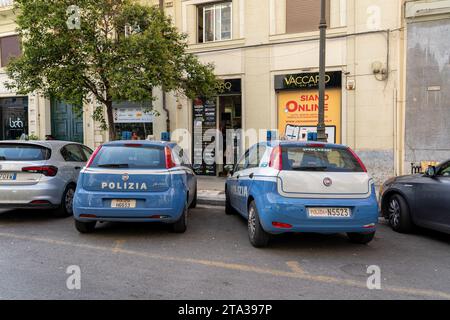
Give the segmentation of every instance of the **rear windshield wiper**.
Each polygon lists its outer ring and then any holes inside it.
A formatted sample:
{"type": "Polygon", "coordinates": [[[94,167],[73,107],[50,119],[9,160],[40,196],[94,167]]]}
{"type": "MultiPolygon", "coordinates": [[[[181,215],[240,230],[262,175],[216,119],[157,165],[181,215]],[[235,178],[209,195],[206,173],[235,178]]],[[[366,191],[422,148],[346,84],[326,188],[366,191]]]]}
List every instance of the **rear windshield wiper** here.
{"type": "Polygon", "coordinates": [[[314,166],[310,167],[306,167],[302,166],[303,167],[292,167],[292,170],[299,171],[327,171],[328,169],[328,167],[318,167],[314,166]]]}
{"type": "Polygon", "coordinates": [[[129,168],[129,165],[127,164],[100,164],[102,165],[98,165],[98,167],[103,168],[129,168]]]}

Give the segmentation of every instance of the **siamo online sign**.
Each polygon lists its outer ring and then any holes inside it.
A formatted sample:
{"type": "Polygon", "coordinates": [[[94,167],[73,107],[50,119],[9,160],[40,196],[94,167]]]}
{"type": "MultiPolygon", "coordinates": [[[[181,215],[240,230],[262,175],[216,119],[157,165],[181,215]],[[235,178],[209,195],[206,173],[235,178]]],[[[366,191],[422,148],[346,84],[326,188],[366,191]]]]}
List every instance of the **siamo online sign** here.
{"type": "MultiPolygon", "coordinates": [[[[319,80],[319,75],[316,73],[308,73],[304,74],[298,74],[275,76],[275,88],[277,92],[278,124],[278,128],[280,135],[292,140],[306,140],[308,132],[317,132],[319,101],[319,94],[318,90],[319,80]]],[[[341,92],[342,76],[341,72],[327,72],[326,77],[325,116],[326,131],[329,143],[341,143],[341,92]]]]}

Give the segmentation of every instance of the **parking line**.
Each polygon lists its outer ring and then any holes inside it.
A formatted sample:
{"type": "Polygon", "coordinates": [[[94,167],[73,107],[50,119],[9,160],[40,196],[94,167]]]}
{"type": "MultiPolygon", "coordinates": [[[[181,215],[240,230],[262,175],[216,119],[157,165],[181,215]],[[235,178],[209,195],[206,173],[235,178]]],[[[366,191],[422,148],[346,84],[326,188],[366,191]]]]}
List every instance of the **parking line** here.
{"type": "Polygon", "coordinates": [[[119,253],[119,252],[123,245],[126,241],[127,240],[116,240],[115,243],[114,247],[112,248],[112,252],[115,253],[119,253]]]}
{"type": "Polygon", "coordinates": [[[290,261],[286,262],[287,266],[292,270],[292,272],[300,274],[307,274],[307,273],[300,265],[297,261],[290,261]]]}
{"type": "MultiPolygon", "coordinates": [[[[164,256],[148,253],[124,249],[117,247],[114,253],[119,253],[142,257],[150,259],[194,264],[224,269],[268,275],[276,277],[283,277],[322,283],[340,285],[368,290],[365,282],[328,276],[316,275],[258,267],[249,265],[228,263],[224,262],[209,260],[164,256]]],[[[53,239],[30,236],[19,235],[7,233],[0,233],[0,237],[10,238],[14,239],[46,243],[54,245],[67,246],[83,249],[87,249],[111,252],[111,247],[98,246],[53,239]]],[[[450,293],[441,291],[392,286],[385,285],[380,291],[385,291],[393,293],[432,298],[437,298],[450,300],[450,293]]]]}

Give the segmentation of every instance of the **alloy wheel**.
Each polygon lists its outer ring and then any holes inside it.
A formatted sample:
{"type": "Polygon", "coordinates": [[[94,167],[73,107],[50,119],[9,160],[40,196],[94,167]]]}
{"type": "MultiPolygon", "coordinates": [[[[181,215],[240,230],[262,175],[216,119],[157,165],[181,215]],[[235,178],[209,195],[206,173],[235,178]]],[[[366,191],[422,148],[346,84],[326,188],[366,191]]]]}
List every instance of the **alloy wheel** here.
{"type": "Polygon", "coordinates": [[[389,204],[389,209],[388,207],[389,215],[389,221],[390,223],[393,227],[397,227],[399,224],[400,220],[401,210],[399,202],[398,203],[397,199],[392,199],[389,204]]]}
{"type": "Polygon", "coordinates": [[[255,209],[252,207],[250,207],[249,211],[248,226],[251,238],[252,237],[254,237],[256,228],[256,220],[255,209]]]}

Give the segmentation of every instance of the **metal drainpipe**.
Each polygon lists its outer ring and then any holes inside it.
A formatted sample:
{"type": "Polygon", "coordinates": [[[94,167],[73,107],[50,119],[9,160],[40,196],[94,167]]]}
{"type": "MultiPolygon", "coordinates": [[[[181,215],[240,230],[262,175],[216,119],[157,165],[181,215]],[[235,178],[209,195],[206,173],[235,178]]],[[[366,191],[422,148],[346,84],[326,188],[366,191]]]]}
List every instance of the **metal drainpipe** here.
{"type": "MultiPolygon", "coordinates": [[[[167,99],[165,89],[163,85],[162,87],[162,107],[167,116],[166,121],[166,131],[170,133],[170,115],[169,111],[167,107],[167,99]]],[[[164,0],[159,0],[159,7],[162,13],[164,13],[164,0]]]]}

